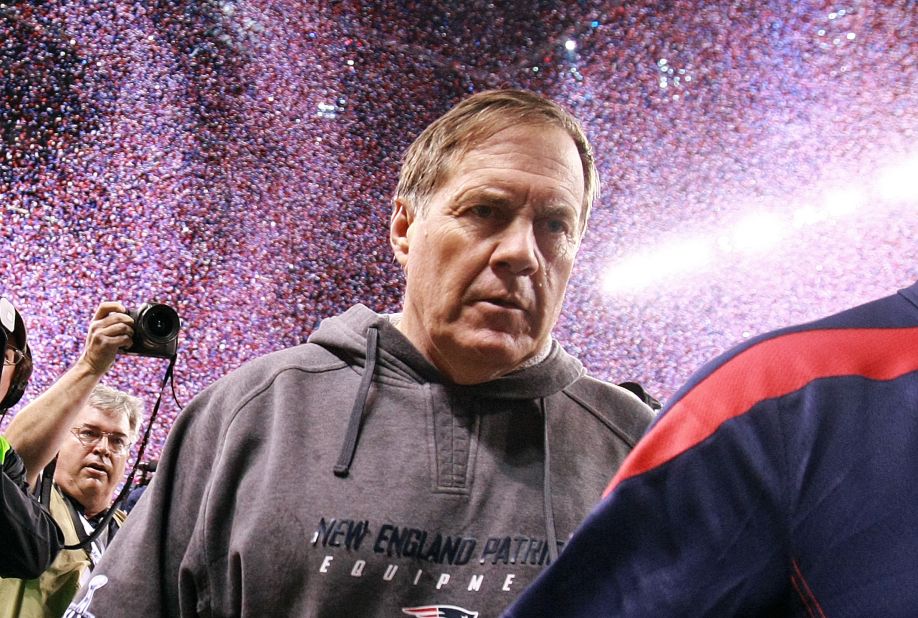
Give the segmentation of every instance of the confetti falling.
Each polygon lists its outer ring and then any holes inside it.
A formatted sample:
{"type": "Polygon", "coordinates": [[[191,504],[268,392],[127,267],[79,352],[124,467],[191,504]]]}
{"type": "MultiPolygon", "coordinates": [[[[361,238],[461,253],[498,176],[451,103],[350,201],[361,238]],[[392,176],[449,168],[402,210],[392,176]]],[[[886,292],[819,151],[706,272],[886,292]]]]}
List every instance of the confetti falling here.
{"type": "MultiPolygon", "coordinates": [[[[563,103],[583,120],[597,152],[604,189],[580,253],[556,336],[600,379],[638,381],[661,400],[671,396],[697,366],[745,337],[887,294],[918,279],[918,166],[917,11],[913,0],[828,2],[775,0],[754,3],[662,2],[487,2],[311,3],[295,1],[68,1],[50,3],[0,2],[0,256],[0,293],[11,298],[27,318],[37,368],[23,404],[49,385],[77,358],[91,313],[101,300],[169,302],[184,318],[174,387],[181,402],[250,358],[304,341],[320,320],[360,301],[379,311],[397,311],[404,279],[388,248],[386,227],[401,154],[423,127],[468,93],[505,85],[536,90],[563,103]]],[[[160,359],[121,357],[106,381],[143,396],[151,409],[166,363],[160,359]]],[[[148,453],[157,455],[179,407],[166,398],[148,453]]]]}

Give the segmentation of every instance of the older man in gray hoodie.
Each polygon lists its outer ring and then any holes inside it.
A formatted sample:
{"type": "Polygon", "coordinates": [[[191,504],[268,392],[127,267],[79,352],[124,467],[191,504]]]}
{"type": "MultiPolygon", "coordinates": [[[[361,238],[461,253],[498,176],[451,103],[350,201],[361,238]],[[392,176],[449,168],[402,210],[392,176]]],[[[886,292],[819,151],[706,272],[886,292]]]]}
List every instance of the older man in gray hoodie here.
{"type": "Polygon", "coordinates": [[[390,221],[389,238],[407,283],[401,315],[380,315],[361,305],[322,323],[307,344],[263,357],[226,376],[197,396],[176,422],[147,495],[113,543],[71,615],[397,616],[495,616],[546,566],[599,497],[606,482],[650,422],[652,412],[631,393],[595,379],[551,337],[599,182],[589,144],[577,120],[555,103],[529,92],[507,90],[479,93],[463,101],[424,130],[405,155],[390,221]]]}

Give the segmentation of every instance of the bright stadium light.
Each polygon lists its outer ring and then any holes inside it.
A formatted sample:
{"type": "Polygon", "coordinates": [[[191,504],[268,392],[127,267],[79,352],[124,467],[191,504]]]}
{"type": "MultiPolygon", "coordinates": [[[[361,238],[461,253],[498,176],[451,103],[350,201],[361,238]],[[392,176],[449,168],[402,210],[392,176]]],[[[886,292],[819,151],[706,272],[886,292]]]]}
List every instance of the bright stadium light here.
{"type": "MultiPolygon", "coordinates": [[[[627,256],[611,266],[604,276],[601,287],[605,293],[614,294],[637,292],[658,285],[673,285],[674,279],[695,274],[720,264],[729,264],[736,254],[758,254],[772,249],[803,229],[823,224],[834,225],[850,217],[859,215],[867,206],[880,207],[882,202],[909,203],[918,211],[918,154],[898,164],[876,172],[874,182],[863,180],[857,184],[824,186],[823,195],[811,203],[788,204],[789,208],[776,211],[749,208],[746,215],[731,225],[723,221],[718,233],[661,244],[651,249],[642,248],[641,252],[627,256]]],[[[660,59],[660,64],[665,66],[666,60],[660,59]]]]}
{"type": "Polygon", "coordinates": [[[842,190],[834,190],[827,194],[823,202],[823,209],[827,219],[832,219],[844,217],[853,213],[863,206],[866,202],[866,198],[864,192],[852,188],[842,190]]]}
{"type": "Polygon", "coordinates": [[[780,217],[769,213],[759,212],[746,216],[733,230],[731,237],[734,249],[750,252],[762,251],[775,245],[784,237],[785,227],[780,217]]]}
{"type": "Polygon", "coordinates": [[[710,244],[704,239],[687,239],[668,245],[663,245],[625,258],[608,270],[604,277],[602,285],[605,292],[612,294],[619,292],[636,291],[655,284],[670,277],[689,274],[702,270],[713,260],[714,252],[710,244]]]}
{"type": "Polygon", "coordinates": [[[878,180],[877,189],[881,198],[887,201],[899,202],[918,201],[918,154],[900,164],[888,168],[880,173],[878,180]]]}
{"type": "Polygon", "coordinates": [[[792,219],[793,226],[796,228],[801,228],[816,224],[824,220],[825,218],[825,213],[821,210],[810,205],[809,205],[798,208],[794,213],[792,219]]]}

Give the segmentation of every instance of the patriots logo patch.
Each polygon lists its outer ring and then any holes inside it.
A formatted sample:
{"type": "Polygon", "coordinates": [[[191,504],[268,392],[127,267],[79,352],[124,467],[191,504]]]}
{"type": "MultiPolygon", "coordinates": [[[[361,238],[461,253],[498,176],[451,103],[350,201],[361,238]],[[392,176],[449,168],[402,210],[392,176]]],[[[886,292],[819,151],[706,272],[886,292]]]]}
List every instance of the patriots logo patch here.
{"type": "Polygon", "coordinates": [[[403,613],[421,618],[478,618],[478,612],[467,610],[458,606],[446,605],[435,605],[410,608],[402,608],[403,613]]]}

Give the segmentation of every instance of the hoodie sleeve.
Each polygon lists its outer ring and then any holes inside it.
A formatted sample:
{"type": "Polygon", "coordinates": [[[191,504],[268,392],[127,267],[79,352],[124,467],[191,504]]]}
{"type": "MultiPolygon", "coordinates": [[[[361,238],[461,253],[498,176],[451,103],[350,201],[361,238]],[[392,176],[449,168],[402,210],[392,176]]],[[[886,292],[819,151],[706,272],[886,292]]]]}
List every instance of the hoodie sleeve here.
{"type": "Polygon", "coordinates": [[[233,413],[223,389],[217,389],[218,382],[194,398],[181,413],[170,432],[154,477],[144,494],[108,548],[89,581],[76,597],[66,616],[133,616],[198,615],[198,608],[208,606],[208,585],[202,549],[202,516],[210,489],[212,471],[224,451],[225,421],[233,413]]]}

